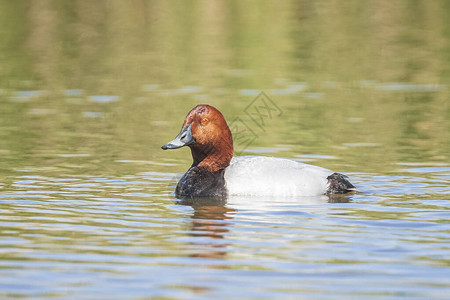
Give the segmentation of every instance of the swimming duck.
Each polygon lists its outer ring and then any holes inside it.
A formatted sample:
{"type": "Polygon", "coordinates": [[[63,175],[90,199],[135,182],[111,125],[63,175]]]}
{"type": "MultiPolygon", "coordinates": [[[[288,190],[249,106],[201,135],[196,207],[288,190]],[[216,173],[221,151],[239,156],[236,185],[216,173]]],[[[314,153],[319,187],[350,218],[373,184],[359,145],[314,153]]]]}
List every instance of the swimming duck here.
{"type": "Polygon", "coordinates": [[[224,117],[219,110],[209,105],[197,105],[186,116],[180,132],[173,140],[161,147],[163,150],[180,148],[186,146],[190,147],[193,161],[192,165],[179,181],[176,188],[176,196],[180,198],[205,197],[226,197],[231,195],[272,196],[317,196],[327,194],[340,194],[358,190],[342,174],[320,167],[282,158],[255,156],[245,156],[233,157],[233,142],[231,132],[224,117]]]}

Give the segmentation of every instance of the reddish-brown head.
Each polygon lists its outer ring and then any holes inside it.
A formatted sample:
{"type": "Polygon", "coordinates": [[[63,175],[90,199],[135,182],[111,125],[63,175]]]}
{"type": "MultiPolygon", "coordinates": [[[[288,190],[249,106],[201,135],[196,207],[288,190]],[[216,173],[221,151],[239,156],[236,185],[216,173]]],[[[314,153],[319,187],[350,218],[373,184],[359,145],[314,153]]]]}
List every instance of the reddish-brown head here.
{"type": "Polygon", "coordinates": [[[230,163],[233,153],[233,145],[231,133],[224,117],[216,108],[208,105],[197,105],[187,114],[180,133],[175,139],[162,147],[164,149],[174,149],[186,146],[190,146],[193,159],[193,166],[197,166],[202,167],[212,172],[216,172],[227,167],[230,163]]]}

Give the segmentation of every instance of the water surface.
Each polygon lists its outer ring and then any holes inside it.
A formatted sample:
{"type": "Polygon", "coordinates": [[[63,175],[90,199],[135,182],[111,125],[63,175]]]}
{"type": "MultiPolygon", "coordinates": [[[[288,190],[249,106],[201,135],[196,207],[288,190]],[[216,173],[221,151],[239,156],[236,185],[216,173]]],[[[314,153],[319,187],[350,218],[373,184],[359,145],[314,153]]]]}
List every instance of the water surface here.
{"type": "Polygon", "coordinates": [[[450,292],[449,244],[450,166],[449,68],[450,64],[449,6],[443,2],[424,1],[321,3],[310,1],[263,2],[253,7],[250,2],[104,2],[0,1],[1,30],[0,63],[0,292],[1,298],[121,299],[242,298],[248,299],[361,298],[411,299],[445,299],[450,292]],[[178,179],[191,164],[189,149],[163,151],[159,148],[178,133],[187,111],[200,102],[214,105],[222,111],[234,133],[235,155],[277,156],[318,165],[346,174],[362,193],[343,196],[294,198],[232,197],[224,201],[180,201],[173,194],[178,179]]]}

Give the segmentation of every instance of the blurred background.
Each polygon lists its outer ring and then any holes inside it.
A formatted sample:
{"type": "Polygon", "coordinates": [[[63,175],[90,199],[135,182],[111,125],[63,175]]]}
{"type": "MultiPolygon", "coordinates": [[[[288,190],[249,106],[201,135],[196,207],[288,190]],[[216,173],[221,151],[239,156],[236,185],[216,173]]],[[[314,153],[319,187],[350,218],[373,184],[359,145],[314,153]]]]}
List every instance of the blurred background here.
{"type": "Polygon", "coordinates": [[[0,215],[0,298],[186,299],[238,299],[328,299],[332,298],[447,299],[450,292],[449,254],[450,110],[450,0],[244,1],[122,1],[0,0],[0,215]],[[163,152],[160,147],[177,135],[187,112],[201,102],[217,107],[233,127],[236,155],[259,155],[278,156],[322,166],[346,174],[363,193],[340,197],[263,198],[235,197],[219,203],[183,203],[173,196],[177,180],[192,165],[188,148],[163,152]]]}
{"type": "Polygon", "coordinates": [[[2,174],[24,166],[72,168],[81,164],[91,172],[108,168],[125,172],[135,171],[112,162],[122,159],[159,160],[167,158],[188,160],[188,150],[163,152],[158,148],[176,135],[187,112],[196,104],[207,103],[216,106],[229,121],[240,116],[257,135],[250,148],[277,147],[289,157],[299,154],[331,155],[341,159],[330,163],[346,171],[360,169],[362,161],[367,171],[390,169],[390,162],[426,160],[449,161],[449,101],[448,86],[450,74],[450,2],[444,1],[222,1],[43,1],[0,1],[0,149],[2,174]],[[282,110],[282,115],[271,119],[263,131],[247,118],[244,110],[262,90],[282,110]],[[69,163],[66,155],[72,155],[69,163]]]}

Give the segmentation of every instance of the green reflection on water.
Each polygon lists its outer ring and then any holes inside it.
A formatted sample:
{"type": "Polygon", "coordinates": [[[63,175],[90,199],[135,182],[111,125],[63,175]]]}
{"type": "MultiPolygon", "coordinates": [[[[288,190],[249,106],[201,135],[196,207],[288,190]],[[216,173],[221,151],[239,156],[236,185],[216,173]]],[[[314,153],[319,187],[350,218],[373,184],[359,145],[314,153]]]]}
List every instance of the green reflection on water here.
{"type": "MultiPolygon", "coordinates": [[[[442,259],[445,249],[446,199],[446,171],[436,168],[449,166],[450,1],[228,1],[0,1],[0,182],[3,223],[2,233],[8,297],[78,295],[67,289],[68,283],[92,296],[91,284],[116,296],[145,288],[190,290],[193,295],[220,286],[231,292],[242,286],[244,297],[252,297],[241,283],[260,286],[261,278],[270,285],[262,290],[320,293],[358,293],[354,287],[364,288],[359,294],[406,295],[430,298],[429,286],[444,286],[440,271],[426,266],[448,266],[448,260],[442,259]],[[329,204],[307,203],[299,207],[253,207],[251,203],[219,205],[208,204],[176,205],[172,196],[177,176],[191,165],[189,149],[165,152],[159,148],[177,134],[186,113],[198,103],[209,103],[220,109],[230,123],[239,117],[256,135],[244,154],[272,155],[304,160],[355,176],[372,191],[352,196],[350,203],[329,204]],[[244,112],[261,90],[282,110],[259,127],[244,112]],[[180,283],[169,284],[163,280],[151,286],[148,269],[167,277],[157,266],[162,266],[180,283]],[[190,285],[183,282],[193,274],[174,267],[200,273],[190,285]],[[140,287],[116,284],[126,277],[140,287]],[[246,271],[220,277],[222,269],[246,271]],[[366,277],[379,264],[380,277],[366,277]],[[11,274],[19,274],[19,282],[32,283],[22,288],[11,274]],[[251,270],[276,272],[258,277],[251,270]],[[413,173],[412,167],[436,169],[413,173]],[[423,295],[416,291],[417,282],[422,282],[423,295]],[[400,274],[403,279],[395,279],[388,274],[400,274]],[[304,275],[297,282],[292,274],[304,275]],[[335,269],[337,265],[357,267],[335,269]]],[[[275,298],[295,297],[300,295],[277,294],[275,298]]]]}
{"type": "Polygon", "coordinates": [[[0,1],[1,26],[0,69],[1,134],[0,154],[2,158],[0,169],[4,175],[26,168],[40,168],[44,172],[125,174],[148,170],[181,172],[190,165],[188,149],[166,153],[158,148],[176,134],[187,111],[196,104],[206,102],[219,107],[229,121],[241,116],[257,137],[248,148],[288,148],[270,155],[293,157],[298,154],[314,154],[334,156],[327,160],[316,159],[316,163],[345,172],[357,171],[382,172],[396,168],[395,163],[407,161],[447,162],[450,149],[448,95],[450,48],[447,2],[405,1],[366,4],[359,1],[322,5],[312,1],[252,4],[233,1],[228,4],[220,2],[90,2],[47,1],[43,2],[0,1]],[[243,112],[259,91],[264,91],[282,109],[282,115],[268,120],[264,128],[258,128],[243,112]],[[110,95],[118,98],[113,102],[96,102],[94,95],[110,95]],[[120,160],[150,161],[148,164],[123,164],[120,160]]]}

